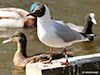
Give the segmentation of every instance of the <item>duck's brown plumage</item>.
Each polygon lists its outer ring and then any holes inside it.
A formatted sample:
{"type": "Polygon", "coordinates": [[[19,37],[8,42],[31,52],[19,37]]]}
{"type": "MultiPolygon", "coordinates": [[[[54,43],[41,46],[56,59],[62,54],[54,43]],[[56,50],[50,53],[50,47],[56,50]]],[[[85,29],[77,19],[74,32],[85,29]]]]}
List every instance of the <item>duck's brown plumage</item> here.
{"type": "MultiPolygon", "coordinates": [[[[26,64],[30,62],[36,63],[34,62],[44,61],[48,60],[50,56],[49,57],[49,53],[43,53],[32,56],[28,57],[30,56],[27,56],[26,51],[27,40],[25,35],[23,34],[25,33],[20,32],[16,32],[7,40],[3,41],[3,43],[14,42],[18,43],[17,44],[17,50],[14,55],[13,61],[15,66],[25,68],[26,64]]],[[[64,54],[60,53],[54,53],[53,56],[54,59],[58,59],[59,58],[64,57],[64,54]]]]}

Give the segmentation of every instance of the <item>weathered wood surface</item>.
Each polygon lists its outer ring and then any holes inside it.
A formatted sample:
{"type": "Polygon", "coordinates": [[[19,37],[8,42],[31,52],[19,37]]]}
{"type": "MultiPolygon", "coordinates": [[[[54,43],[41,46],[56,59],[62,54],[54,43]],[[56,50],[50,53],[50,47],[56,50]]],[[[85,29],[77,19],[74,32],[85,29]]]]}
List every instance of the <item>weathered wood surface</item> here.
{"type": "Polygon", "coordinates": [[[100,64],[99,65],[100,61],[100,53],[96,53],[98,54],[94,54],[88,55],[80,56],[68,58],[69,62],[69,66],[67,68],[65,65],[61,65],[61,62],[67,61],[64,59],[65,58],[61,59],[53,60],[53,64],[42,64],[45,62],[31,63],[27,64],[26,67],[26,75],[83,75],[85,74],[98,75],[100,74],[100,66],[99,68],[100,64]]]}

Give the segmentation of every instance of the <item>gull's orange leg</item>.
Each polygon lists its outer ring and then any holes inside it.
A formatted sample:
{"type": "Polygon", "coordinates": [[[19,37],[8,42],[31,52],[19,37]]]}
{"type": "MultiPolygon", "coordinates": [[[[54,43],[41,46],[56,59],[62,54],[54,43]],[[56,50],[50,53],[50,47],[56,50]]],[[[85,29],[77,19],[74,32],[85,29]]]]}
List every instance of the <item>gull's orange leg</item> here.
{"type": "Polygon", "coordinates": [[[66,60],[66,62],[62,62],[62,65],[64,65],[68,66],[68,59],[67,55],[66,48],[64,48],[64,53],[66,60]]]}
{"type": "Polygon", "coordinates": [[[50,57],[49,61],[44,63],[45,64],[52,64],[52,56],[53,48],[51,46],[50,51],[50,57]]]}

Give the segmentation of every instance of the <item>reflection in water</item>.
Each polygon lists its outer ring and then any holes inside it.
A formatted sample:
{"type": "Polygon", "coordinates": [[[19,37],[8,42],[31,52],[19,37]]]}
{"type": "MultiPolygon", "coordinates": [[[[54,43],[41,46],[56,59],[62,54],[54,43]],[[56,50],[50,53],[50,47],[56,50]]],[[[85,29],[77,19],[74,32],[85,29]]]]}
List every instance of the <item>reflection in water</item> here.
{"type": "Polygon", "coordinates": [[[19,68],[15,68],[11,71],[12,73],[12,75],[25,75],[25,70],[19,68]]]}
{"type": "Polygon", "coordinates": [[[96,44],[95,46],[94,41],[90,41],[92,42],[86,42],[74,44],[70,47],[68,48],[71,49],[73,52],[74,57],[75,56],[84,55],[97,53],[96,50],[96,44]]]}
{"type": "Polygon", "coordinates": [[[14,32],[16,32],[16,31],[24,32],[27,36],[29,36],[28,39],[30,39],[30,40],[33,39],[34,37],[33,35],[31,35],[32,32],[34,34],[34,32],[36,32],[36,28],[34,28],[34,30],[32,28],[29,28],[28,29],[26,28],[27,29],[19,28],[19,29],[18,28],[13,28],[13,29],[11,29],[9,28],[8,30],[7,28],[0,28],[0,38],[9,38],[11,35],[14,34],[14,32]],[[29,35],[30,35],[30,36],[29,35]]]}
{"type": "MultiPolygon", "coordinates": [[[[15,29],[10,29],[4,28],[0,28],[0,38],[7,38],[17,30],[15,29]]],[[[16,29],[19,31],[23,31],[23,29],[16,29]]]]}
{"type": "MultiPolygon", "coordinates": [[[[51,13],[51,16],[53,16],[53,18],[59,20],[63,20],[65,22],[69,22],[73,23],[77,25],[83,25],[85,19],[84,18],[88,13],[93,12],[96,14],[97,25],[93,26],[93,32],[98,36],[96,36],[94,41],[92,42],[76,43],[69,47],[67,47],[68,52],[73,52],[74,57],[75,56],[80,55],[90,54],[100,52],[99,47],[100,49],[100,33],[98,33],[100,29],[100,18],[99,14],[100,10],[100,0],[68,0],[34,0],[34,1],[38,1],[47,4],[50,9],[51,13]]],[[[28,39],[27,48],[27,50],[28,56],[32,56],[31,55],[43,52],[49,52],[49,47],[46,46],[39,41],[36,35],[36,28],[26,29],[21,29],[15,28],[11,29],[5,28],[0,28],[0,60],[0,75],[25,75],[25,74],[24,70],[22,70],[14,68],[12,61],[13,60],[13,56],[16,50],[16,45],[14,44],[7,44],[3,45],[2,42],[4,40],[10,36],[15,32],[17,31],[21,31],[25,33],[28,39]]],[[[20,7],[20,8],[28,10],[32,3],[33,3],[33,0],[4,0],[0,0],[0,7],[20,7]]],[[[60,51],[63,49],[56,49],[58,50],[53,50],[56,51],[60,51]]]]}

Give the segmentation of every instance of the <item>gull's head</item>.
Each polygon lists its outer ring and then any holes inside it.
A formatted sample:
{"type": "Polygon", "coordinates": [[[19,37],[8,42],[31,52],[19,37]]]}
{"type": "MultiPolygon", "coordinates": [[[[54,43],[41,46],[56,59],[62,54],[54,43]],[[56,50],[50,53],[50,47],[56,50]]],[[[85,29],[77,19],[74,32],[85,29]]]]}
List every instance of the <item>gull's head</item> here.
{"type": "Polygon", "coordinates": [[[38,2],[37,2],[33,4],[32,5],[30,9],[30,13],[26,15],[29,16],[30,15],[38,17],[42,17],[45,13],[45,9],[46,9],[45,5],[42,4],[38,2]]]}
{"type": "Polygon", "coordinates": [[[93,24],[97,24],[95,17],[95,14],[94,13],[90,13],[89,15],[88,13],[87,20],[92,22],[93,24]]]}

